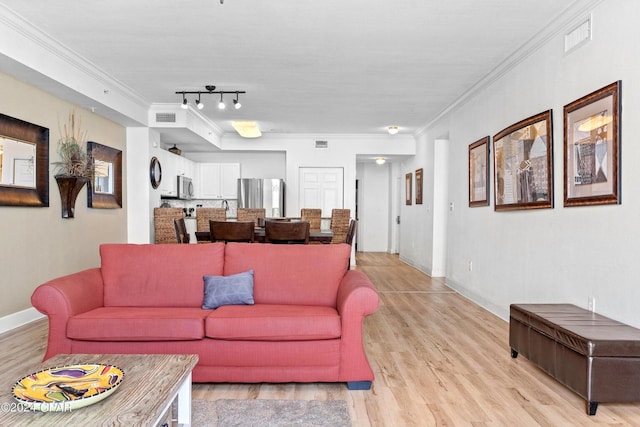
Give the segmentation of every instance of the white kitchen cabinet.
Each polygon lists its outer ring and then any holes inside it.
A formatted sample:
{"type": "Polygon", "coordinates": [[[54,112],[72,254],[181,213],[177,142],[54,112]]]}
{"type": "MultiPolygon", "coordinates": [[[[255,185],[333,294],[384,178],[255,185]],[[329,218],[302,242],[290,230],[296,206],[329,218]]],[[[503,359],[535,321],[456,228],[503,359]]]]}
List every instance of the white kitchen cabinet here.
{"type": "Polygon", "coordinates": [[[196,194],[198,199],[237,199],[237,181],[240,177],[240,163],[200,163],[197,167],[199,171],[196,186],[196,194]]]}
{"type": "Polygon", "coordinates": [[[160,161],[162,170],[162,179],[160,184],[161,196],[170,197],[177,197],[177,176],[185,176],[190,178],[194,178],[195,165],[194,162],[186,158],[172,153],[166,150],[160,150],[158,157],[160,161]]]}

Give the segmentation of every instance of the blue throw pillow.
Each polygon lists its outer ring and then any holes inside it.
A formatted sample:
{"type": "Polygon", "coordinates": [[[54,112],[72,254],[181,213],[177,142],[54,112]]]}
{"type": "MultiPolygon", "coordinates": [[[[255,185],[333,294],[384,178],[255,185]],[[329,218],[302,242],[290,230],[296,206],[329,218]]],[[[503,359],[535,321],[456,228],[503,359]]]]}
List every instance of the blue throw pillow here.
{"type": "Polygon", "coordinates": [[[254,305],[253,290],[253,281],[254,271],[250,270],[245,272],[227,276],[204,276],[204,294],[203,309],[215,309],[224,305],[254,305]]]}

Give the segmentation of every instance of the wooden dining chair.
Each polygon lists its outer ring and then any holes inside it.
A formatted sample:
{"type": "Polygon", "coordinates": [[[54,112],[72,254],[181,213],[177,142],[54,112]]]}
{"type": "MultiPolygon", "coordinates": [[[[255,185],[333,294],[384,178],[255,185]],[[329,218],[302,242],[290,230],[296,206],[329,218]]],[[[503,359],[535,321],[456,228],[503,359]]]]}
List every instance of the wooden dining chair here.
{"type": "Polygon", "coordinates": [[[321,219],[322,209],[316,208],[301,208],[301,220],[310,222],[310,230],[321,230],[321,219]]]}
{"type": "Polygon", "coordinates": [[[332,243],[345,243],[350,221],[350,209],[332,209],[332,213],[331,217],[330,228],[333,234],[332,243]]]}
{"type": "Polygon", "coordinates": [[[167,243],[177,243],[174,219],[184,218],[185,214],[182,208],[154,208],[154,242],[158,244],[167,243]]]}
{"type": "Polygon", "coordinates": [[[354,219],[351,219],[349,225],[345,241],[346,244],[352,245],[356,233],[358,221],[354,219]]]}
{"type": "Polygon", "coordinates": [[[287,222],[281,221],[265,221],[265,243],[290,244],[309,244],[310,224],[308,221],[287,222]]]}
{"type": "Polygon", "coordinates": [[[201,207],[196,209],[196,232],[197,232],[196,236],[198,243],[210,243],[210,240],[203,239],[202,236],[206,236],[210,231],[210,220],[221,221],[226,221],[226,209],[222,208],[207,208],[201,207]]]}
{"type": "Polygon", "coordinates": [[[266,209],[262,208],[237,208],[237,221],[254,221],[256,228],[259,224],[259,218],[265,219],[266,213],[266,209]]]}
{"type": "Polygon", "coordinates": [[[180,218],[173,219],[176,236],[177,243],[186,244],[190,243],[190,236],[187,231],[184,217],[180,218]]]}
{"type": "Polygon", "coordinates": [[[210,234],[212,242],[220,241],[227,242],[254,242],[254,233],[255,223],[252,221],[218,221],[210,220],[210,234]]]}

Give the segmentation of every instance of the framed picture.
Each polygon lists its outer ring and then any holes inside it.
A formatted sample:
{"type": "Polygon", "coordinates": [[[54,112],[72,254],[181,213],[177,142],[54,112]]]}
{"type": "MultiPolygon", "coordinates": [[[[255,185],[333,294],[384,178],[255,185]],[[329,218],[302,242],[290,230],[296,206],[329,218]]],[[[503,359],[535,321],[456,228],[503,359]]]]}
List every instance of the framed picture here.
{"type": "Polygon", "coordinates": [[[93,180],[89,182],[88,201],[88,207],[92,208],[107,209],[122,208],[122,151],[94,142],[89,141],[87,144],[87,154],[93,158],[95,169],[93,180]]]}
{"type": "Polygon", "coordinates": [[[412,203],[412,173],[407,173],[405,177],[406,184],[405,188],[406,196],[406,205],[411,205],[412,203]]]}
{"type": "Polygon", "coordinates": [[[495,181],[495,204],[494,209],[498,211],[524,209],[553,208],[552,125],[552,111],[548,110],[523,120],[507,128],[495,135],[493,139],[494,149],[495,181]]]}
{"type": "Polygon", "coordinates": [[[621,204],[620,147],[620,122],[621,82],[618,81],[581,98],[564,107],[564,206],[573,206],[615,204],[621,204]]]}
{"type": "Polygon", "coordinates": [[[469,173],[469,207],[489,206],[489,198],[489,143],[490,137],[487,136],[471,144],[468,149],[469,173]]]}
{"type": "Polygon", "coordinates": [[[415,195],[416,205],[424,203],[423,202],[423,170],[422,168],[415,170],[415,183],[416,181],[415,195]]]}

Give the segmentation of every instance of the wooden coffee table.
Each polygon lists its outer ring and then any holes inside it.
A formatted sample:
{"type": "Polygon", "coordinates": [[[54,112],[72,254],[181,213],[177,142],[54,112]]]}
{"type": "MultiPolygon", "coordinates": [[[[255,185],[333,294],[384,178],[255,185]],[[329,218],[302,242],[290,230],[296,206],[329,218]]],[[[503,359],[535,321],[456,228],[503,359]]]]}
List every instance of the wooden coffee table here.
{"type": "MultiPolygon", "coordinates": [[[[116,354],[88,355],[77,354],[73,355],[57,355],[21,374],[25,376],[42,369],[71,364],[112,364],[124,370],[124,380],[115,392],[103,400],[92,405],[69,412],[45,412],[25,410],[11,395],[12,383],[6,383],[4,375],[0,394],[0,403],[2,407],[0,414],[0,426],[61,426],[90,425],[113,426],[141,426],[172,425],[171,418],[177,419],[180,425],[189,426],[191,422],[191,373],[198,360],[198,355],[126,355],[116,354]],[[170,414],[173,402],[177,400],[177,414],[170,414]]],[[[18,376],[11,381],[17,381],[22,377],[18,376]]]]}

